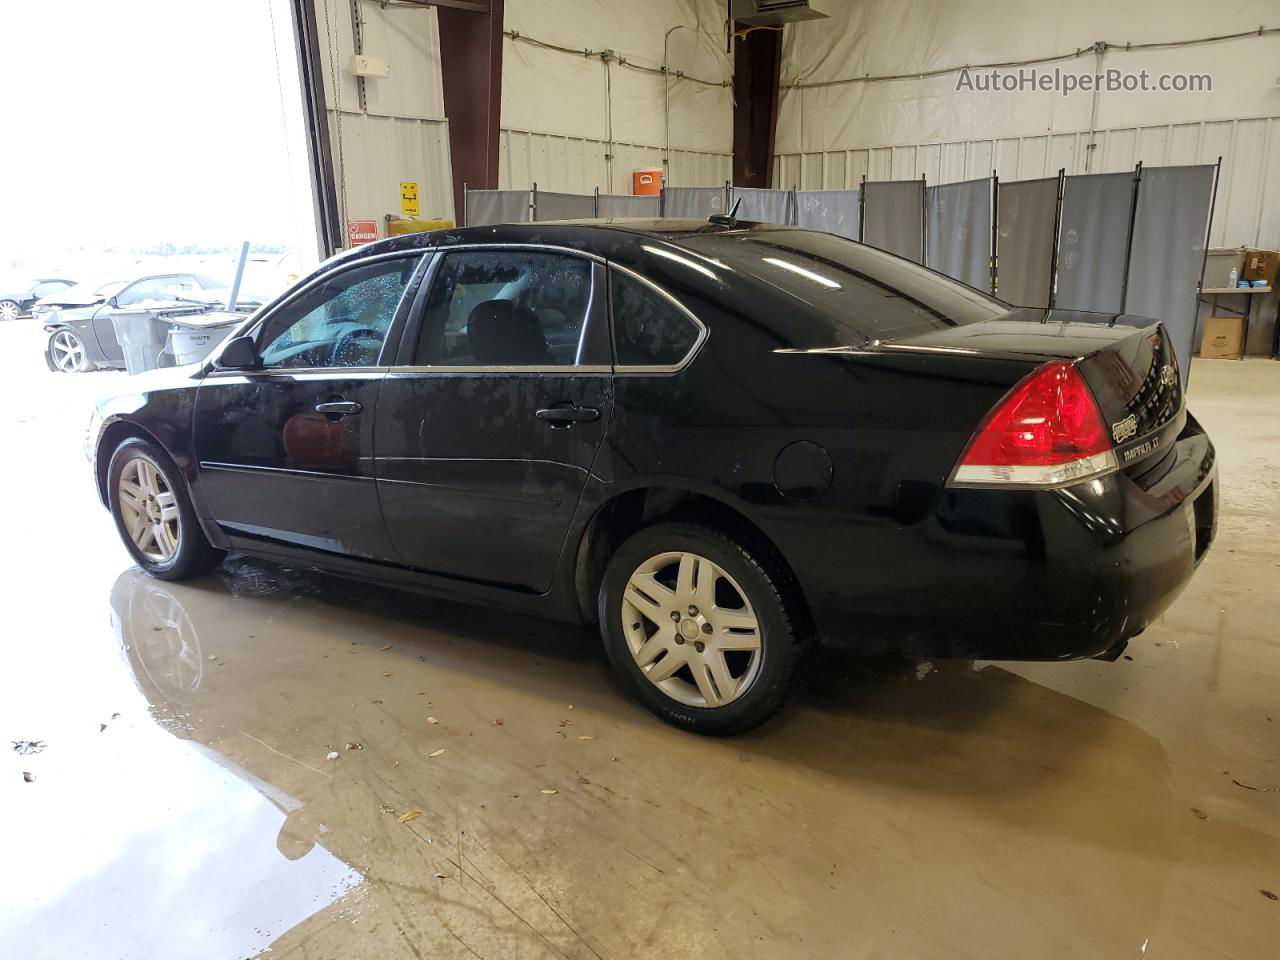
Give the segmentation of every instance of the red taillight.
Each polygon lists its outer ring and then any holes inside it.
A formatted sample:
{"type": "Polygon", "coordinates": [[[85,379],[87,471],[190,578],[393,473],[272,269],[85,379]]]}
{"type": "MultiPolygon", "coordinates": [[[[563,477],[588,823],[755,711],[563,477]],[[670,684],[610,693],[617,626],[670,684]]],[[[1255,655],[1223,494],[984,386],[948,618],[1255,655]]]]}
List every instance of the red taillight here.
{"type": "Polygon", "coordinates": [[[1040,367],[1011,390],[981,423],[953,475],[952,484],[1019,484],[1046,487],[1059,486],[1112,471],[1117,467],[1111,441],[1097,404],[1075,365],[1065,361],[1053,361],[1040,367]]]}

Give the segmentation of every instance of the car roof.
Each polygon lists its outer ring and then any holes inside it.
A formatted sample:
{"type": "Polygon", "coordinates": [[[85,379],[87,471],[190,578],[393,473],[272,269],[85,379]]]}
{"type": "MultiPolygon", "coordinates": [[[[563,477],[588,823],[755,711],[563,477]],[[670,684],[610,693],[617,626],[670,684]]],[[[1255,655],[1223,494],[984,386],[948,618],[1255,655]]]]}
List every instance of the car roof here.
{"type": "Polygon", "coordinates": [[[680,246],[682,239],[696,236],[742,234],[758,230],[775,231],[804,229],[775,224],[738,220],[731,225],[706,219],[680,218],[600,218],[501,224],[452,228],[388,238],[347,250],[332,258],[331,263],[348,262],[383,253],[479,244],[534,244],[569,247],[600,256],[610,256],[638,251],[646,241],[658,240],[680,246]]]}

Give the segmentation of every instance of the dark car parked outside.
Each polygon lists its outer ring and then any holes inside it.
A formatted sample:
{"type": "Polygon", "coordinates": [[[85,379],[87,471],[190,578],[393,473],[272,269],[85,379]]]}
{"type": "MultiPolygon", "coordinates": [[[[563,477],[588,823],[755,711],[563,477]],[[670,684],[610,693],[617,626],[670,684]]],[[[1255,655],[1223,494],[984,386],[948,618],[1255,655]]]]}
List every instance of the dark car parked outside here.
{"type": "Polygon", "coordinates": [[[70,280],[55,278],[44,278],[30,283],[14,285],[8,283],[0,284],[0,322],[13,320],[29,312],[34,303],[41,298],[59,293],[71,288],[75,282],[70,280]]]}
{"type": "Polygon", "coordinates": [[[231,550],[598,626],[610,659],[633,693],[666,720],[703,733],[736,733],[758,724],[780,707],[802,657],[813,642],[837,641],[869,653],[1020,659],[1114,658],[1182,589],[1214,538],[1217,494],[1213,445],[1187,410],[1169,340],[1156,319],[1018,308],[892,255],[834,236],[768,225],[667,220],[517,225],[456,230],[387,240],[341,255],[255,314],[204,368],[135,378],[124,397],[99,404],[88,440],[100,493],[134,559],[156,578],[199,575],[231,550]]]}

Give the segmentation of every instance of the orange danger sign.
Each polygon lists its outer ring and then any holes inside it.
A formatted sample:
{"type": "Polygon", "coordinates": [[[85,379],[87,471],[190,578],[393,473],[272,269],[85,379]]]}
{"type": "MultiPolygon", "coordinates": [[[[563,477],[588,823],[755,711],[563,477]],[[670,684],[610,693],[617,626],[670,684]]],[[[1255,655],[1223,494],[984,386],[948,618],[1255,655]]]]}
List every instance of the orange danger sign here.
{"type": "Polygon", "coordinates": [[[353,220],[348,222],[348,234],[349,246],[353,247],[376,241],[378,237],[377,232],[377,224],[375,220],[353,220]]]}

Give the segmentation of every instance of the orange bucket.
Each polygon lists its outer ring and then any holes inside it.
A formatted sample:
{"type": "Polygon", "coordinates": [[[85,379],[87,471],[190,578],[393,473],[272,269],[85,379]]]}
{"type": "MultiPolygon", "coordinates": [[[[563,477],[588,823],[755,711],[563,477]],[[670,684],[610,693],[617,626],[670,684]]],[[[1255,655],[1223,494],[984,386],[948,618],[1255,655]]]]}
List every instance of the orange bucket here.
{"type": "Polygon", "coordinates": [[[647,168],[633,171],[633,195],[646,196],[656,196],[661,192],[662,182],[662,172],[660,168],[647,168]]]}

